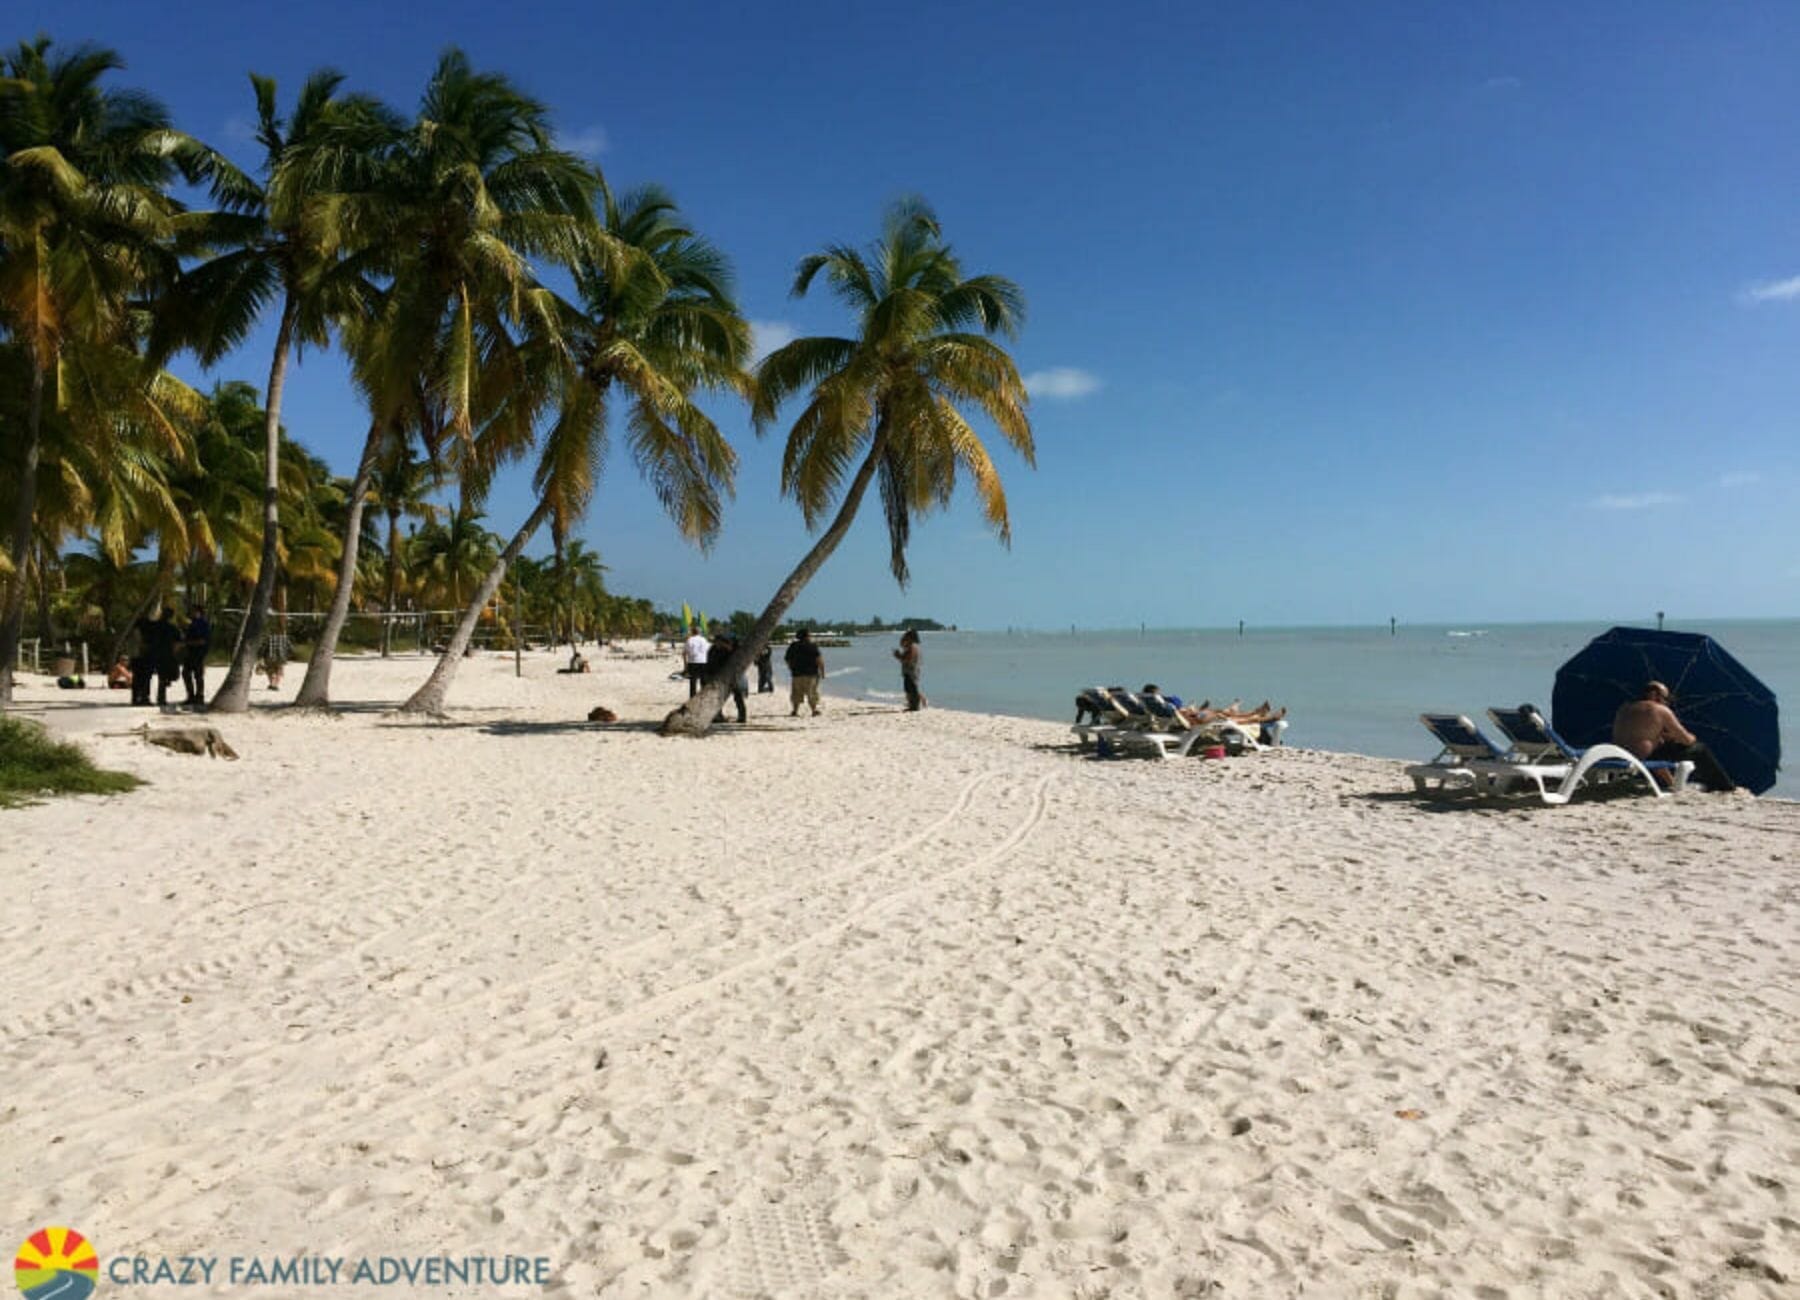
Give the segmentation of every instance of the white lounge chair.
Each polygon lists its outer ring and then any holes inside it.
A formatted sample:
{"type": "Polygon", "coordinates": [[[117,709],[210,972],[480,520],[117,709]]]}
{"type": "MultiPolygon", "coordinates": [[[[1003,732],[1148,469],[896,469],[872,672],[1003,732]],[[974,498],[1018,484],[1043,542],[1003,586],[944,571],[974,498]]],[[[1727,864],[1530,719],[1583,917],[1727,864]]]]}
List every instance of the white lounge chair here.
{"type": "Polygon", "coordinates": [[[1195,725],[1182,716],[1177,706],[1165,697],[1149,694],[1140,696],[1129,692],[1094,688],[1078,697],[1078,704],[1092,712],[1095,704],[1115,712],[1100,714],[1103,720],[1097,723],[1076,723],[1071,729],[1084,743],[1103,741],[1122,749],[1151,750],[1157,758],[1188,757],[1197,749],[1221,743],[1241,751],[1267,748],[1259,734],[1266,726],[1277,744],[1288,725],[1286,719],[1273,719],[1266,723],[1246,723],[1220,717],[1195,725]]]}
{"type": "Polygon", "coordinates": [[[1598,783],[1641,777],[1652,792],[1660,798],[1665,792],[1655,773],[1668,773],[1674,794],[1684,791],[1695,766],[1689,761],[1642,760],[1619,746],[1601,743],[1580,751],[1567,743],[1535,708],[1523,706],[1515,709],[1488,709],[1488,716],[1507,738],[1511,747],[1505,759],[1521,761],[1527,770],[1548,770],[1559,764],[1567,768],[1557,791],[1546,790],[1542,779],[1536,779],[1538,792],[1547,804],[1566,803],[1583,781],[1591,779],[1598,783]]]}
{"type": "MultiPolygon", "coordinates": [[[[1466,717],[1459,715],[1421,714],[1420,721],[1444,747],[1432,761],[1405,769],[1421,793],[1435,779],[1440,789],[1458,788],[1478,793],[1502,795],[1530,786],[1545,804],[1566,805],[1591,775],[1607,780],[1617,774],[1640,774],[1655,796],[1662,797],[1664,791],[1642,762],[1618,746],[1600,745],[1578,754],[1557,743],[1549,750],[1532,743],[1504,750],[1497,745],[1466,717]]],[[[1674,773],[1677,783],[1685,783],[1686,772],[1674,773]]]]}

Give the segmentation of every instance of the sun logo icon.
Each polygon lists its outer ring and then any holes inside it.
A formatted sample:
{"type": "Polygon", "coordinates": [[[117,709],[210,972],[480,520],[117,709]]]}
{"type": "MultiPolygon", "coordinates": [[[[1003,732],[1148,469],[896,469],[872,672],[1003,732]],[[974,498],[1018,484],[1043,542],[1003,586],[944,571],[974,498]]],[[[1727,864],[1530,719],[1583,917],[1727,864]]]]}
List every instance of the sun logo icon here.
{"type": "Polygon", "coordinates": [[[15,1281],[26,1300],[85,1300],[94,1290],[99,1267],[95,1249],[80,1233],[65,1227],[51,1226],[39,1230],[20,1246],[15,1262],[15,1281]]]}

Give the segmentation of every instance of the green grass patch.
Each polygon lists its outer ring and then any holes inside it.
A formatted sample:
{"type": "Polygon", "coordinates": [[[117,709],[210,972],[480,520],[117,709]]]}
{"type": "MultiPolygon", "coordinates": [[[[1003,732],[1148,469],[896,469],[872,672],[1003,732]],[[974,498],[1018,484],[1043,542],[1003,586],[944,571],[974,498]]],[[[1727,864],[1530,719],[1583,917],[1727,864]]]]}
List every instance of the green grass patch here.
{"type": "Polygon", "coordinates": [[[96,768],[83,750],[75,744],[55,740],[37,723],[0,716],[0,808],[19,806],[40,795],[85,793],[104,794],[126,793],[143,783],[135,775],[96,768]]]}

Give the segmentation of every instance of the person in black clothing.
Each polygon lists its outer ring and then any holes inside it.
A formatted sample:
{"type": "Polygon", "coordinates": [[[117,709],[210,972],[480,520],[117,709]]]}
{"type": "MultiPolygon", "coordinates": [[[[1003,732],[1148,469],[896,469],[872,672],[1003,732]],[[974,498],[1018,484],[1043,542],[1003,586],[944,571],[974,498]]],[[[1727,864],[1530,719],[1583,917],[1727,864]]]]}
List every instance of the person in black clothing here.
{"type": "Polygon", "coordinates": [[[151,702],[151,686],[152,664],[149,651],[153,621],[147,617],[140,617],[135,624],[137,647],[128,664],[131,680],[131,706],[149,706],[151,702]]]}
{"type": "Polygon", "coordinates": [[[169,685],[180,676],[179,651],[183,638],[182,629],[174,620],[174,607],[164,606],[158,619],[147,624],[144,629],[145,651],[150,670],[157,678],[157,706],[166,706],[169,685]]]}
{"type": "Polygon", "coordinates": [[[800,705],[804,702],[810,705],[812,715],[817,716],[820,711],[819,683],[824,673],[824,660],[820,648],[813,643],[807,630],[801,629],[785,653],[784,659],[792,679],[790,692],[791,716],[798,716],[800,705]]]}
{"type": "Polygon", "coordinates": [[[775,689],[772,666],[772,649],[766,644],[755,659],[757,674],[757,693],[773,693],[775,689]]]}
{"type": "MultiPolygon", "coordinates": [[[[728,661],[737,648],[737,640],[733,633],[720,631],[710,643],[705,667],[707,682],[721,681],[735,704],[738,724],[747,723],[746,693],[747,681],[742,677],[730,682],[723,682],[722,676],[728,661]]],[[[714,720],[716,724],[724,720],[722,699],[721,708],[714,720]]]]}
{"type": "Polygon", "coordinates": [[[185,632],[181,674],[189,705],[199,707],[205,703],[205,670],[211,635],[210,624],[202,605],[194,605],[191,610],[190,619],[185,632]]]}

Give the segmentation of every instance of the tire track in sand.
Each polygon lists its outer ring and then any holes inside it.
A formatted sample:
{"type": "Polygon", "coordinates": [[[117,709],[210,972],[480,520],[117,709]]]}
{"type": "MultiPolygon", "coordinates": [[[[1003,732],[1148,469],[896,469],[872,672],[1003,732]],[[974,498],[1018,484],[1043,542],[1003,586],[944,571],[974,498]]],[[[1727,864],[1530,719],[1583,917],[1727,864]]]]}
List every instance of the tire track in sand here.
{"type": "MultiPolygon", "coordinates": [[[[332,921],[285,932],[271,943],[105,981],[98,990],[69,997],[30,1016],[15,1016],[0,1022],[0,1043],[42,1036],[79,1023],[117,1024],[130,1018],[144,1001],[199,994],[238,982],[247,976],[303,965],[352,965],[374,943],[398,931],[418,935],[411,949],[436,947],[436,934],[417,925],[418,917],[441,882],[411,877],[385,877],[383,883],[331,897],[332,921]]],[[[868,869],[926,843],[963,818],[983,784],[1000,773],[991,768],[966,780],[950,809],[922,829],[878,851],[809,878],[802,886],[783,885],[661,931],[602,955],[619,976],[630,972],[617,966],[621,959],[647,951],[658,951],[695,931],[766,911],[779,901],[796,899],[819,886],[868,869]]],[[[524,981],[490,986],[461,998],[432,1006],[433,1015],[452,1013],[480,1002],[535,988],[565,974],[552,968],[524,981]]],[[[233,913],[318,901],[310,896],[263,900],[233,913]]],[[[486,891],[491,895],[505,893],[497,884],[486,891]]]]}

